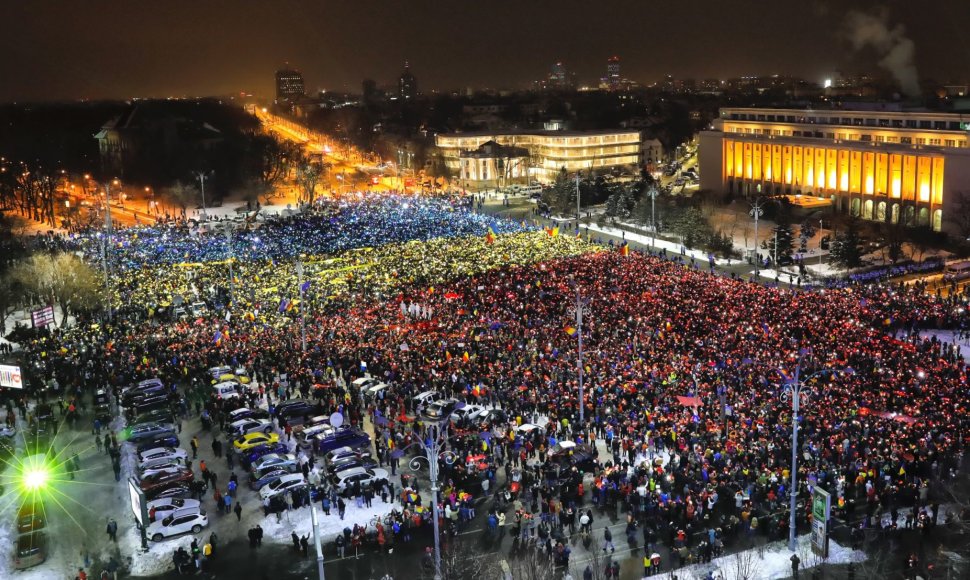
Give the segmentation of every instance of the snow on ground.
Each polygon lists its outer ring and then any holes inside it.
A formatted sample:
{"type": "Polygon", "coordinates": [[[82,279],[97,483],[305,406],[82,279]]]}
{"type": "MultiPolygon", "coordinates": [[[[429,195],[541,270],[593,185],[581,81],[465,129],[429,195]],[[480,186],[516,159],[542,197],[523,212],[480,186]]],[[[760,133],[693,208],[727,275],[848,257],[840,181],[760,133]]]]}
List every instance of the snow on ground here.
{"type": "MultiPolygon", "coordinates": [[[[358,509],[354,500],[348,500],[344,520],[340,519],[336,509],[331,509],[331,515],[327,516],[316,505],[319,530],[322,544],[331,541],[346,528],[352,528],[356,524],[372,528],[374,518],[388,515],[397,504],[391,503],[382,503],[379,498],[369,508],[365,507],[358,509]]],[[[279,520],[272,516],[268,517],[261,523],[265,534],[265,539],[278,543],[288,544],[292,542],[291,534],[295,531],[300,536],[309,535],[312,541],[312,530],[310,510],[306,508],[282,512],[279,520]]]]}
{"type": "MultiPolygon", "coordinates": [[[[189,553],[192,540],[197,538],[192,533],[161,542],[148,542],[149,550],[142,552],[140,534],[135,526],[124,526],[119,532],[118,542],[122,554],[131,554],[130,559],[127,563],[132,576],[149,576],[159,574],[174,569],[173,554],[179,547],[183,547],[189,553]]],[[[200,546],[207,533],[205,529],[199,536],[200,546]]]]}
{"type": "MultiPolygon", "coordinates": [[[[583,228],[588,228],[590,231],[622,238],[625,236],[626,240],[647,246],[651,246],[661,249],[665,249],[669,252],[680,253],[683,248],[681,244],[653,237],[649,235],[628,232],[620,229],[592,224],[589,225],[583,224],[583,228]]],[[[706,262],[709,256],[708,252],[701,250],[693,250],[687,249],[685,253],[686,257],[692,257],[698,260],[706,262]]],[[[733,265],[742,263],[741,260],[717,258],[716,265],[733,265]]]]}
{"type": "MultiPolygon", "coordinates": [[[[766,580],[787,578],[791,576],[791,560],[792,553],[788,548],[786,540],[765,545],[763,554],[759,555],[760,548],[754,548],[746,551],[717,558],[708,563],[694,565],[676,570],[677,577],[686,580],[699,580],[707,577],[709,572],[713,573],[713,577],[731,580],[741,577],[756,578],[766,580]],[[738,574],[740,562],[746,567],[748,574],[738,574]]],[[[824,562],[828,564],[843,564],[866,561],[867,557],[864,552],[850,549],[830,540],[829,545],[829,557],[824,562]]],[[[798,538],[798,549],[801,570],[809,569],[823,562],[811,554],[810,535],[803,535],[798,538]]]]}

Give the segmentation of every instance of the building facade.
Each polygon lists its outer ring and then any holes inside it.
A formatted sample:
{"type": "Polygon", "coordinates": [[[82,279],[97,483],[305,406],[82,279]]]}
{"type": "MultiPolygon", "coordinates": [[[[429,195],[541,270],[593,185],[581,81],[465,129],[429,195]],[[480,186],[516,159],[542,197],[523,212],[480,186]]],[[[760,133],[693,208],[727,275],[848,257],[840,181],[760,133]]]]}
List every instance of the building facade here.
{"type": "Polygon", "coordinates": [[[418,93],[417,82],[416,77],[410,72],[409,63],[405,61],[405,68],[398,80],[398,97],[402,100],[412,100],[416,98],[418,93]]]}
{"type": "Polygon", "coordinates": [[[289,102],[301,97],[305,94],[305,89],[304,80],[302,74],[295,70],[284,69],[276,71],[276,98],[278,102],[289,102]]]}
{"type": "Polygon", "coordinates": [[[462,152],[473,151],[492,140],[499,145],[511,147],[520,147],[528,151],[529,161],[528,175],[533,181],[552,183],[563,167],[567,172],[586,171],[605,171],[617,168],[635,169],[641,163],[641,136],[638,130],[604,130],[600,131],[544,131],[497,133],[468,133],[440,134],[436,136],[436,144],[448,167],[457,175],[461,174],[462,152]]]}
{"type": "Polygon", "coordinates": [[[936,231],[947,229],[946,200],[957,192],[970,190],[970,115],[928,112],[724,108],[710,130],[700,132],[698,157],[702,188],[749,197],[764,195],[814,196],[828,200],[837,212],[855,215],[868,220],[932,228],[936,231]]]}
{"type": "Polygon", "coordinates": [[[460,152],[459,178],[465,182],[475,182],[482,186],[489,187],[496,187],[510,185],[514,183],[524,183],[528,181],[529,157],[529,151],[523,147],[507,146],[501,145],[493,141],[488,141],[476,149],[460,152]]]}

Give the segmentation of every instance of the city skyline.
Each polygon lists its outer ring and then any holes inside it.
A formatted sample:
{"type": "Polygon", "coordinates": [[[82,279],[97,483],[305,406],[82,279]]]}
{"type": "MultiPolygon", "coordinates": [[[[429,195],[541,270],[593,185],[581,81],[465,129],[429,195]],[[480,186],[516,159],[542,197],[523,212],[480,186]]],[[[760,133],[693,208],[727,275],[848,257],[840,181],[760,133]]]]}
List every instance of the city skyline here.
{"type": "Polygon", "coordinates": [[[17,24],[0,41],[4,53],[17,56],[0,61],[0,74],[9,81],[0,86],[0,101],[19,101],[215,95],[247,92],[265,96],[273,95],[272,72],[287,65],[303,72],[309,90],[359,91],[362,79],[372,78],[382,85],[395,83],[407,59],[424,92],[470,87],[525,89],[547,72],[551,63],[562,61],[577,74],[580,84],[592,84],[606,73],[606,60],[615,54],[622,59],[622,76],[647,85],[669,75],[699,79],[786,73],[818,82],[838,71],[881,71],[907,84],[907,76],[944,82],[967,80],[970,45],[958,25],[970,12],[961,0],[938,0],[933,11],[898,1],[811,2],[778,10],[770,2],[753,1],[745,8],[707,1],[670,6],[659,12],[632,0],[594,5],[567,0],[555,4],[555,14],[545,2],[519,4],[502,0],[486,5],[443,6],[427,0],[393,5],[371,0],[348,3],[311,4],[300,2],[265,3],[252,1],[172,2],[161,5],[129,5],[116,0],[80,4],[52,3],[12,3],[0,8],[0,18],[17,24]]]}

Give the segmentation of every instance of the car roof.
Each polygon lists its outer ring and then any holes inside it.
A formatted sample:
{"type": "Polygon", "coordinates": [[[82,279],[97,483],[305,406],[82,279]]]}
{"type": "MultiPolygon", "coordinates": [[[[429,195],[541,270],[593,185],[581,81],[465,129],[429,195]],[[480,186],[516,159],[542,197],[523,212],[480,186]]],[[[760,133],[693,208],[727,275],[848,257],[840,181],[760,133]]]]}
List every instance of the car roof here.
{"type": "Polygon", "coordinates": [[[361,474],[367,474],[367,470],[362,467],[354,467],[349,469],[348,469],[337,472],[339,477],[342,479],[344,479],[352,475],[361,474]]]}
{"type": "Polygon", "coordinates": [[[218,389],[222,388],[230,386],[235,388],[241,384],[236,381],[224,381],[213,385],[213,389],[218,389]]]}

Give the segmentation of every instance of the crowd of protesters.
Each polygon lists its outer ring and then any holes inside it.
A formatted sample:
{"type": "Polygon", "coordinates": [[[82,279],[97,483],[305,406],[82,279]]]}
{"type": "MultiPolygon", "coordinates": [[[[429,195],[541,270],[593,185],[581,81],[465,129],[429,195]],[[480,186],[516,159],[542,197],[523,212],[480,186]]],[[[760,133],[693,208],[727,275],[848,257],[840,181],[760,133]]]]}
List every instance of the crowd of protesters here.
{"type": "MultiPolygon", "coordinates": [[[[796,374],[805,381],[799,431],[799,483],[830,489],[838,514],[863,514],[865,524],[904,506],[935,520],[938,506],[928,505],[929,481],[950,478],[961,464],[968,424],[965,363],[958,347],[922,334],[929,328],[966,328],[966,311],[959,298],[941,299],[904,286],[863,286],[807,292],[764,287],[640,252],[571,250],[561,255],[544,255],[522,245],[535,259],[500,258],[489,267],[455,272],[446,245],[492,252],[495,240],[472,247],[468,238],[409,245],[395,284],[330,296],[305,309],[307,352],[301,353],[301,325],[281,307],[273,323],[247,316],[209,316],[164,323],[154,319],[118,319],[109,324],[81,325],[25,347],[71,393],[94,384],[122,385],[156,375],[168,384],[184,383],[220,363],[246,367],[262,386],[259,397],[318,396],[322,411],[341,410],[358,426],[368,414],[377,428],[377,456],[397,471],[396,453],[425,434],[412,397],[430,389],[472,403],[501,407],[509,420],[485,426],[456,425],[456,460],[446,468],[442,506],[455,531],[476,517],[476,499],[491,534],[505,533],[540,546],[558,565],[569,566],[568,534],[584,532],[603,512],[621,520],[628,542],[641,543],[651,567],[662,565],[653,555],[662,544],[676,565],[716,557],[729,539],[756,534],[778,539],[786,534],[791,460],[791,402],[786,392],[796,374]],[[606,449],[590,466],[552,469],[551,451],[563,440],[606,449]],[[573,305],[578,291],[584,303],[585,397],[579,398],[573,305]],[[392,386],[371,400],[347,383],[365,370],[392,386]],[[283,372],[292,388],[278,389],[283,372]],[[427,272],[413,281],[409,270],[427,272]]],[[[400,489],[375,490],[399,501],[402,508],[373,530],[384,548],[430,518],[413,478],[404,478],[400,489]]],[[[373,201],[331,218],[304,218],[278,227],[299,238],[304,227],[325,232],[328,222],[338,238],[352,236],[366,217],[387,207],[373,201]]],[[[359,547],[364,531],[348,529],[339,548],[359,547]]],[[[273,275],[270,261],[245,276],[252,281],[273,275]]],[[[126,281],[127,293],[152,282],[135,274],[126,281]]],[[[280,240],[260,259],[293,252],[280,240]]],[[[534,245],[567,243],[537,232],[534,245]]],[[[433,229],[412,239],[467,231],[433,229]]],[[[194,259],[219,258],[221,250],[190,255],[194,259]]],[[[603,552],[614,550],[612,535],[601,539],[603,552]]],[[[179,245],[170,258],[193,251],[179,245]]],[[[133,264],[162,258],[142,254],[133,264]]]]}

